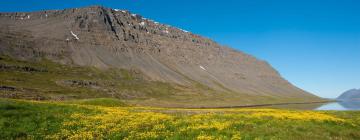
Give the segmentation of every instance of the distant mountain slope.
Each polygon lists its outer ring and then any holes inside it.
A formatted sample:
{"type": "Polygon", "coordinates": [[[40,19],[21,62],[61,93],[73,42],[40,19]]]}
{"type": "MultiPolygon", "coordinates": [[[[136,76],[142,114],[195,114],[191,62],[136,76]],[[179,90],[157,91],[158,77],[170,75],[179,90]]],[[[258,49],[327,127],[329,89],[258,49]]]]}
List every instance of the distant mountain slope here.
{"type": "Polygon", "coordinates": [[[337,99],[340,100],[359,100],[360,102],[360,89],[353,89],[349,90],[340,95],[337,99]]]}
{"type": "MultiPolygon", "coordinates": [[[[104,70],[109,69],[123,69],[140,74],[148,81],[155,81],[173,84],[193,89],[198,89],[199,85],[215,91],[217,95],[209,99],[221,100],[215,102],[227,102],[223,98],[234,98],[233,104],[245,104],[261,102],[265,99],[284,102],[289,101],[299,102],[308,101],[317,101],[321,99],[294,86],[283,78],[267,63],[251,56],[233,49],[222,46],[211,40],[181,29],[162,24],[124,10],[111,9],[98,6],[91,7],[26,13],[0,13],[0,55],[7,56],[21,60],[31,60],[48,59],[66,65],[89,66],[104,70]],[[218,97],[226,92],[230,96],[218,97]]],[[[181,92],[176,94],[182,98],[176,98],[176,103],[193,97],[185,92],[181,92]]],[[[211,94],[203,91],[197,91],[200,97],[211,94]]]]}

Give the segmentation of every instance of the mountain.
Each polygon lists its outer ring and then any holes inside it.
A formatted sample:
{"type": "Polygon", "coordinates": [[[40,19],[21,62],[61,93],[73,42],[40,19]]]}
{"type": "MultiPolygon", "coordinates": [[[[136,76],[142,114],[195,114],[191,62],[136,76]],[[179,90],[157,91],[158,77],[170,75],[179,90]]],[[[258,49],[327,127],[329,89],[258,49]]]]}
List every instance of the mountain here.
{"type": "MultiPolygon", "coordinates": [[[[181,29],[150,20],[124,10],[106,8],[99,6],[91,7],[23,13],[0,13],[0,54],[4,59],[15,63],[3,62],[3,69],[9,72],[9,68],[17,69],[34,65],[39,65],[39,69],[55,70],[46,74],[60,73],[52,76],[57,79],[43,79],[46,83],[63,90],[74,92],[74,89],[66,86],[77,84],[88,86],[92,83],[99,83],[95,97],[109,95],[128,101],[135,104],[162,106],[229,106],[287,102],[307,102],[323,100],[318,97],[296,87],[281,77],[279,73],[266,62],[244,53],[218,44],[211,40],[181,29]],[[44,64],[44,59],[61,65],[56,67],[68,66],[65,71],[77,67],[96,69],[89,73],[104,72],[105,77],[110,75],[110,71],[122,70],[122,74],[118,77],[126,77],[123,72],[138,78],[130,78],[130,82],[120,78],[109,77],[116,86],[109,88],[109,79],[101,81],[101,77],[97,79],[90,77],[85,81],[77,76],[85,74],[79,73],[64,80],[59,74],[66,75],[67,73],[44,64]],[[138,83],[149,83],[149,89],[155,88],[153,92],[145,89],[138,83]],[[164,91],[156,85],[166,85],[167,89],[175,89],[164,91]],[[135,89],[123,84],[139,84],[135,89]],[[13,66],[21,63],[23,66],[13,66]],[[160,92],[165,94],[156,95],[160,92]],[[122,86],[118,88],[117,83],[122,86]]],[[[37,97],[46,99],[61,96],[60,99],[75,98],[81,98],[80,93],[68,95],[62,92],[42,89],[40,95],[40,88],[48,88],[40,85],[36,88],[29,86],[25,88],[23,84],[14,84],[20,82],[8,78],[3,86],[34,91],[39,90],[32,94],[27,94],[26,97],[32,97],[35,93],[37,97]]],[[[81,71],[73,69],[70,73],[81,71]]],[[[11,98],[18,95],[11,94],[11,98]]],[[[94,97],[89,94],[87,98],[94,97]]]]}
{"type": "Polygon", "coordinates": [[[360,102],[360,89],[352,89],[350,90],[349,90],[341,94],[337,99],[340,100],[344,101],[359,100],[360,102]]]}

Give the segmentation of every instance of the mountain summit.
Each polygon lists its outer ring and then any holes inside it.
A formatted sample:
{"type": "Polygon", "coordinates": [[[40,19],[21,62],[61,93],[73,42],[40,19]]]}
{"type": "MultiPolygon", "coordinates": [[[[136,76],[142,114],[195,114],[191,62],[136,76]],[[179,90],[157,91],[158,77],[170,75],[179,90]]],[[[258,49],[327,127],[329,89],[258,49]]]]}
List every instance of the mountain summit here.
{"type": "MultiPolygon", "coordinates": [[[[19,60],[36,61],[40,59],[44,59],[69,66],[94,67],[103,71],[111,69],[123,69],[141,75],[142,79],[149,82],[166,83],[177,89],[168,94],[166,98],[145,94],[140,94],[135,87],[124,91],[120,89],[111,91],[116,95],[121,93],[129,95],[117,97],[125,100],[142,99],[139,103],[148,103],[157,102],[156,105],[166,104],[170,105],[177,104],[187,106],[225,106],[288,102],[300,102],[317,101],[321,99],[294,86],[283,78],[266,62],[234,49],[222,46],[211,40],[178,28],[156,22],[125,10],[110,9],[99,6],[90,7],[25,13],[0,13],[0,55],[7,56],[19,60]],[[138,93],[136,97],[130,95],[134,93],[138,93]],[[203,105],[202,102],[209,102],[203,105]]],[[[109,90],[103,90],[104,94],[109,90]]]]}
{"type": "Polygon", "coordinates": [[[360,89],[352,89],[350,90],[349,90],[340,95],[337,99],[340,100],[347,101],[356,100],[360,100],[360,89]]]}

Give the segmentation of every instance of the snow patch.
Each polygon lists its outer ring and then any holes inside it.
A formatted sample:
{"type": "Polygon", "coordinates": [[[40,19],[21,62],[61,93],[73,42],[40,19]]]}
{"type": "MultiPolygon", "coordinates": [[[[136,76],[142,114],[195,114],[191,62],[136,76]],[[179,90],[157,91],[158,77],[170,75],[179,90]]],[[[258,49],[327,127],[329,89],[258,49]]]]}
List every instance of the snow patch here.
{"type": "Polygon", "coordinates": [[[30,15],[27,15],[27,19],[30,19],[30,15]]]}
{"type": "Polygon", "coordinates": [[[71,31],[72,36],[75,37],[76,40],[80,40],[79,39],[77,35],[72,32],[74,31],[71,31]]]}
{"type": "Polygon", "coordinates": [[[142,23],[138,23],[140,24],[138,25],[145,26],[145,22],[140,22],[142,23]]]}
{"type": "Polygon", "coordinates": [[[206,69],[202,66],[201,65],[199,66],[202,70],[206,71],[206,69]]]}
{"type": "Polygon", "coordinates": [[[114,11],[119,12],[119,11],[123,13],[127,13],[126,12],[125,10],[117,9],[113,9],[114,11]]]}
{"type": "Polygon", "coordinates": [[[178,29],[186,33],[190,32],[189,31],[181,29],[178,29]]]}
{"type": "Polygon", "coordinates": [[[134,14],[131,14],[131,16],[136,17],[138,15],[134,14]]]}
{"type": "Polygon", "coordinates": [[[168,34],[169,32],[167,27],[164,32],[168,34]]]}
{"type": "Polygon", "coordinates": [[[189,33],[189,31],[176,27],[175,28],[183,32],[188,33],[189,33]]]}

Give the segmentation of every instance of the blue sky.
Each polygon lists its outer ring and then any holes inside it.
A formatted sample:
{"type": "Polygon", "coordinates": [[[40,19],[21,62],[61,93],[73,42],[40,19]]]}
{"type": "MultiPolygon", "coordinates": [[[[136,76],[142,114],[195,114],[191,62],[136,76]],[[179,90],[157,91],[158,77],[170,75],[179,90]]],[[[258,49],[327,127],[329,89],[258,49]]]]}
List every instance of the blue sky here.
{"type": "Polygon", "coordinates": [[[21,11],[35,11],[51,9],[59,9],[75,7],[80,7],[92,5],[102,5],[107,7],[130,10],[131,12],[136,13],[163,23],[169,24],[210,38],[224,45],[240,50],[267,61],[276,69],[280,72],[282,76],[297,86],[310,92],[322,97],[334,98],[346,90],[353,88],[360,88],[360,1],[356,0],[223,0],[219,1],[211,0],[180,0],[176,1],[164,0],[64,0],[57,1],[48,0],[2,0],[0,3],[0,12],[21,11]]]}

